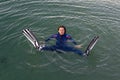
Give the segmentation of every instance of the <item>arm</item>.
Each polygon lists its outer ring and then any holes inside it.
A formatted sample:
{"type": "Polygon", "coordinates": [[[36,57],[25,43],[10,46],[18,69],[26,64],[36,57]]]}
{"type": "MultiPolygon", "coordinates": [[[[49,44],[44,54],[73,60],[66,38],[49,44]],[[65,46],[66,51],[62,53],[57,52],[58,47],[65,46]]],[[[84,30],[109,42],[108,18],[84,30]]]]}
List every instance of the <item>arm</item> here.
{"type": "Polygon", "coordinates": [[[56,38],[57,36],[58,35],[54,34],[52,35],[48,38],[44,41],[47,42],[53,38],[56,38]]]}
{"type": "Polygon", "coordinates": [[[74,47],[77,48],[82,48],[82,44],[79,44],[79,45],[71,38],[72,43],[76,44],[75,45],[74,47]]]}
{"type": "Polygon", "coordinates": [[[75,39],[74,41],[70,35],[65,36],[69,39],[67,40],[70,40],[73,44],[77,45],[77,42],[76,44],[75,39]]]}
{"type": "Polygon", "coordinates": [[[72,39],[70,39],[73,44],[76,45],[78,44],[71,38],[72,39]]]}
{"type": "Polygon", "coordinates": [[[68,40],[70,40],[75,46],[73,47],[78,48],[82,48],[82,44],[78,45],[77,44],[72,38],[70,35],[67,35],[68,40]]]}

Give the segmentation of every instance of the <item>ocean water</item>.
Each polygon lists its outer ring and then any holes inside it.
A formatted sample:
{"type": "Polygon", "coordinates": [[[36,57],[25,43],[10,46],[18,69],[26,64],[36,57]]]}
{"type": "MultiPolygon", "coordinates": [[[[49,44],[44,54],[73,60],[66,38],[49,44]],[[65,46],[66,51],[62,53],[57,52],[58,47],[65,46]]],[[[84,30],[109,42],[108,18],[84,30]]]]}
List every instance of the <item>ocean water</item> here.
{"type": "MultiPolygon", "coordinates": [[[[0,80],[97,80],[119,80],[120,78],[120,42],[120,0],[75,0],[77,1],[71,0],[16,0],[0,0],[0,80]],[[67,29],[67,33],[72,35],[72,37],[76,40],[78,44],[83,44],[83,48],[80,50],[84,51],[88,44],[91,39],[96,35],[100,36],[100,39],[91,52],[91,55],[87,57],[83,57],[78,55],[71,52],[67,52],[64,54],[59,54],[55,52],[44,51],[40,52],[34,48],[32,44],[28,41],[22,33],[22,29],[28,28],[34,32],[37,37],[39,41],[43,41],[52,34],[57,33],[57,27],[60,25],[64,25],[67,29]]],[[[54,40],[49,42],[54,45],[54,40]]]]}

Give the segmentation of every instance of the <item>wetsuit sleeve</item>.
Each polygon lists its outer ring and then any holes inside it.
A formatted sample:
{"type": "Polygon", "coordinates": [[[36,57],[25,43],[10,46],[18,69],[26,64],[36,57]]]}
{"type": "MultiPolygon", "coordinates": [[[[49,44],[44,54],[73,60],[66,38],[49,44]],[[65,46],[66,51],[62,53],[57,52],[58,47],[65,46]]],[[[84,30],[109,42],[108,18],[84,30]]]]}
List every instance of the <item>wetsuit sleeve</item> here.
{"type": "Polygon", "coordinates": [[[72,43],[76,45],[78,44],[72,39],[71,38],[72,43]]]}
{"type": "Polygon", "coordinates": [[[53,35],[50,36],[50,37],[45,40],[45,42],[48,42],[50,39],[55,38],[58,36],[55,34],[53,35]]]}
{"type": "Polygon", "coordinates": [[[71,39],[73,38],[69,35],[67,35],[68,40],[70,40],[73,44],[77,45],[77,44],[74,39],[71,39]]]}

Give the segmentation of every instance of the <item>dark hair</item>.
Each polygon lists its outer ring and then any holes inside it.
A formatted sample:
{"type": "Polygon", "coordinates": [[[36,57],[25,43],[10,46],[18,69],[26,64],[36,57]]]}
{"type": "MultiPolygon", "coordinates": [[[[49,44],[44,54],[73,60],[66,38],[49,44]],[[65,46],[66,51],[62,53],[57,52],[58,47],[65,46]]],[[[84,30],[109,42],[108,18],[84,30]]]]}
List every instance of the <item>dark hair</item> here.
{"type": "Polygon", "coordinates": [[[58,31],[59,29],[60,28],[64,28],[66,34],[66,27],[62,25],[58,27],[58,31]]]}

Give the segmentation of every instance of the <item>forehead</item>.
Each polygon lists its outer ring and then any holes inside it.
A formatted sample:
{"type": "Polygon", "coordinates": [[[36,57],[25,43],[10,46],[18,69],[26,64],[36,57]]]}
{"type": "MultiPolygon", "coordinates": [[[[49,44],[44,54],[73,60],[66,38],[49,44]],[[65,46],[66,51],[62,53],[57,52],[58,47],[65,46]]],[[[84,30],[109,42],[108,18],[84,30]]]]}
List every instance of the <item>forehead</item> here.
{"type": "Polygon", "coordinates": [[[60,27],[59,30],[64,30],[64,28],[62,27],[60,27]]]}

